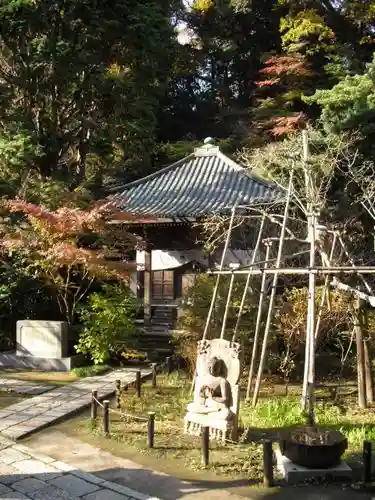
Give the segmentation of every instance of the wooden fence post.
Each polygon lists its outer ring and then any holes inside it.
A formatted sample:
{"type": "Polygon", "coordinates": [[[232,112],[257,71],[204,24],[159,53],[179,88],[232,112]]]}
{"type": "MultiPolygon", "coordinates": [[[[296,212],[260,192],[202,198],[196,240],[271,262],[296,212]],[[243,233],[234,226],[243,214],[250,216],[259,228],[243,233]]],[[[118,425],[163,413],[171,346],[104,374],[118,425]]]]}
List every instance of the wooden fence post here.
{"type": "Polygon", "coordinates": [[[97,390],[92,390],[92,394],[91,409],[91,419],[96,419],[97,417],[97,398],[98,394],[97,390]]]}
{"type": "Polygon", "coordinates": [[[118,409],[121,409],[121,380],[116,380],[116,405],[118,409]]]}
{"type": "Polygon", "coordinates": [[[142,371],[138,370],[136,372],[136,381],[135,381],[137,397],[140,398],[141,396],[141,372],[142,371]]]}
{"type": "Polygon", "coordinates": [[[273,485],[273,458],[272,441],[266,439],[263,443],[263,455],[264,475],[264,479],[263,481],[264,487],[268,488],[273,485]]]}
{"type": "Polygon", "coordinates": [[[363,453],[364,475],[364,482],[367,483],[371,482],[371,471],[372,463],[371,465],[372,453],[372,445],[371,441],[364,441],[363,446],[363,453]]]}
{"type": "Polygon", "coordinates": [[[157,364],[156,363],[152,363],[152,387],[155,388],[157,387],[157,375],[156,368],[157,364]]]}
{"type": "Polygon", "coordinates": [[[155,420],[155,413],[153,412],[149,412],[148,415],[148,448],[153,448],[154,446],[154,440],[155,420]]]}
{"type": "Polygon", "coordinates": [[[209,462],[209,428],[210,427],[206,426],[202,428],[202,462],[204,466],[208,466],[209,462]]]}
{"type": "Polygon", "coordinates": [[[109,407],[110,401],[108,400],[104,400],[103,403],[103,430],[106,436],[107,435],[109,434],[109,407]]]}

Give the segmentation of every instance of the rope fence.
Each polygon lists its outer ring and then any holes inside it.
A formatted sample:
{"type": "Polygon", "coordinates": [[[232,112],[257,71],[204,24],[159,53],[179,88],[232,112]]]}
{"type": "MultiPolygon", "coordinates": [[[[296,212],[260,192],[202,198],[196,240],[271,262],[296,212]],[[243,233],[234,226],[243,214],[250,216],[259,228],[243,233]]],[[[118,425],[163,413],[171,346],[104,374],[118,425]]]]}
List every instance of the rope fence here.
{"type": "MultiPolygon", "coordinates": [[[[141,397],[142,391],[142,383],[141,370],[135,371],[135,381],[129,384],[122,385],[121,380],[116,380],[115,383],[116,390],[115,391],[117,409],[110,407],[110,401],[106,400],[100,401],[98,395],[98,391],[92,390],[91,409],[91,420],[98,420],[98,408],[102,409],[102,427],[105,435],[109,437],[110,431],[110,414],[117,415],[122,418],[126,418],[147,424],[147,444],[148,448],[154,448],[155,438],[155,428],[156,424],[160,425],[164,422],[155,420],[155,412],[149,412],[147,417],[135,415],[121,410],[121,395],[128,390],[130,386],[134,386],[137,397],[141,397]]],[[[155,363],[152,364],[151,381],[152,388],[157,388],[157,373],[162,371],[168,375],[172,373],[173,367],[172,358],[167,358],[165,362],[159,366],[155,363]]],[[[202,432],[202,462],[206,467],[209,463],[209,427],[203,427],[202,432]]],[[[168,422],[168,431],[173,430],[181,433],[181,427],[172,425],[168,422]]],[[[237,444],[231,441],[232,444],[237,444]]]]}
{"type": "MultiPolygon", "coordinates": [[[[115,392],[116,396],[116,402],[117,410],[109,407],[111,401],[107,400],[100,401],[98,397],[98,393],[96,390],[92,390],[91,410],[91,419],[96,420],[98,417],[98,410],[99,406],[103,410],[102,414],[103,422],[103,431],[105,435],[109,436],[110,421],[109,414],[114,414],[119,416],[122,418],[126,418],[145,423],[147,423],[147,443],[149,448],[154,448],[155,426],[155,412],[148,412],[148,417],[139,416],[128,413],[121,410],[121,398],[122,392],[128,391],[130,385],[134,385],[138,399],[141,397],[142,389],[142,383],[141,370],[135,370],[135,381],[129,384],[122,385],[120,380],[116,380],[116,388],[115,392]]],[[[152,369],[151,374],[151,384],[153,388],[157,388],[157,373],[162,371],[168,375],[172,374],[173,366],[173,362],[172,357],[167,357],[164,363],[160,365],[153,363],[151,365],[152,369]]]]}
{"type": "MultiPolygon", "coordinates": [[[[132,420],[147,424],[147,444],[148,448],[154,448],[155,438],[155,429],[156,425],[167,424],[167,422],[159,421],[155,421],[155,412],[149,412],[147,417],[135,415],[121,410],[121,396],[124,391],[128,391],[130,386],[134,386],[136,391],[137,397],[141,397],[142,389],[142,383],[141,370],[135,372],[135,381],[129,384],[122,385],[120,380],[116,380],[116,403],[117,409],[110,407],[110,400],[99,401],[97,390],[92,390],[91,413],[91,419],[96,420],[98,417],[98,408],[102,408],[102,421],[103,431],[106,436],[109,436],[110,430],[110,414],[117,415],[123,418],[132,420]]],[[[268,488],[274,485],[274,461],[273,442],[265,436],[261,441],[263,449],[263,481],[264,487],[268,488]]],[[[372,468],[373,454],[375,451],[372,441],[367,440],[363,442],[363,482],[368,485],[372,480],[372,468]]],[[[210,427],[202,427],[201,440],[201,451],[202,463],[205,467],[209,465],[210,445],[210,427]]],[[[161,369],[169,375],[172,371],[171,357],[162,365],[152,364],[151,381],[152,388],[157,388],[157,374],[161,369]]],[[[224,443],[237,446],[247,444],[240,439],[235,441],[227,438],[224,443]]],[[[182,431],[181,427],[168,424],[168,431],[173,430],[178,432],[182,431]]]]}
{"type": "MultiPolygon", "coordinates": [[[[102,408],[102,426],[104,434],[108,436],[110,432],[110,414],[116,415],[121,418],[134,420],[142,423],[147,424],[147,444],[148,448],[153,448],[155,440],[155,429],[156,425],[166,424],[166,422],[155,420],[155,412],[149,412],[147,417],[135,415],[125,411],[121,410],[121,397],[123,392],[127,392],[130,386],[134,386],[137,397],[141,397],[142,391],[142,383],[141,370],[135,372],[136,377],[134,382],[122,385],[121,380],[115,380],[115,395],[117,409],[110,407],[110,400],[99,401],[97,390],[92,390],[91,413],[91,419],[96,420],[98,417],[98,408],[102,408]]],[[[202,427],[202,462],[206,467],[209,463],[209,458],[210,440],[209,427],[202,427]]],[[[167,358],[166,362],[161,367],[152,363],[151,384],[153,388],[157,388],[157,374],[160,368],[166,373],[170,375],[172,368],[171,358],[167,358]]],[[[182,431],[181,427],[168,423],[168,431],[172,430],[178,432],[182,431]]],[[[238,446],[242,442],[232,440],[227,438],[225,442],[228,444],[238,446]]]]}
{"type": "MultiPolygon", "coordinates": [[[[109,407],[111,401],[107,400],[100,401],[96,390],[92,390],[91,414],[91,418],[96,420],[98,417],[98,408],[102,408],[102,427],[105,435],[109,437],[110,429],[110,414],[117,415],[121,417],[130,419],[147,424],[147,444],[148,448],[154,448],[155,438],[155,426],[164,422],[155,420],[155,412],[149,412],[147,417],[135,415],[121,410],[121,395],[123,391],[127,391],[129,386],[135,384],[135,388],[137,397],[141,397],[141,382],[140,371],[136,371],[136,376],[135,383],[122,386],[120,380],[116,380],[116,401],[117,409],[109,407]]],[[[264,486],[269,487],[273,485],[273,450],[271,441],[265,440],[263,444],[264,486]]],[[[206,426],[202,428],[201,439],[201,451],[202,463],[205,467],[209,465],[210,449],[210,428],[206,426]]],[[[152,387],[156,387],[156,378],[157,368],[154,364],[152,372],[152,387]]],[[[182,431],[181,427],[175,426],[168,423],[168,431],[173,430],[180,432],[182,431]]],[[[235,441],[230,439],[226,439],[226,444],[239,445],[241,441],[235,441]]]]}
{"type": "MultiPolygon", "coordinates": [[[[92,390],[91,413],[91,419],[96,420],[98,417],[98,408],[102,408],[102,427],[105,435],[109,437],[110,431],[110,414],[118,416],[125,419],[129,419],[147,424],[147,448],[154,448],[155,440],[155,426],[167,423],[155,420],[155,412],[148,412],[147,417],[135,415],[121,410],[121,396],[124,391],[128,391],[129,386],[135,386],[137,397],[141,397],[141,386],[142,382],[140,370],[136,372],[135,382],[128,384],[122,385],[120,380],[115,381],[116,405],[118,409],[110,408],[110,400],[99,401],[97,390],[92,390]]],[[[264,486],[269,487],[273,485],[273,442],[265,439],[262,442],[263,446],[264,486]]],[[[210,428],[206,426],[202,428],[201,439],[201,451],[202,463],[205,467],[209,465],[210,449],[210,428]]],[[[152,388],[157,386],[156,376],[158,371],[156,364],[152,364],[152,388]]],[[[226,444],[237,446],[243,444],[240,439],[236,441],[229,439],[225,439],[226,444]]],[[[174,430],[178,432],[182,431],[181,427],[168,423],[168,431],[174,430]]],[[[165,366],[168,374],[171,367],[170,362],[166,362],[165,366]]],[[[369,461],[371,471],[371,450],[369,461]]]]}

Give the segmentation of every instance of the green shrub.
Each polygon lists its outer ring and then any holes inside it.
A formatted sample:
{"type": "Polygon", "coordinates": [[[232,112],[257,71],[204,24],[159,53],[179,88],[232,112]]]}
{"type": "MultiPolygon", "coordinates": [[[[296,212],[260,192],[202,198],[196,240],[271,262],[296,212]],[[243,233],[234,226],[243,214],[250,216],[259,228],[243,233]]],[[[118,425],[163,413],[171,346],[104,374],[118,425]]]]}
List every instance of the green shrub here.
{"type": "Polygon", "coordinates": [[[92,293],[89,297],[87,305],[80,307],[78,314],[83,325],[84,329],[79,338],[78,343],[75,347],[77,352],[87,355],[96,364],[103,364],[109,360],[112,352],[118,343],[125,343],[130,347],[134,342],[136,310],[136,300],[129,288],[124,285],[104,285],[101,292],[92,293]]]}

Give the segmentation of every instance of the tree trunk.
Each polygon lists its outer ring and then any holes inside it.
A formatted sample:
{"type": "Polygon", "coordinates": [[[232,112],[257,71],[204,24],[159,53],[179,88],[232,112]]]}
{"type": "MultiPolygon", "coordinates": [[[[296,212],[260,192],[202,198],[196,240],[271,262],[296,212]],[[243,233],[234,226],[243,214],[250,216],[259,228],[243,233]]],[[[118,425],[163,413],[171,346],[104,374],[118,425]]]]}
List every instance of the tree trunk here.
{"type": "Polygon", "coordinates": [[[374,402],[373,379],[372,372],[372,368],[369,351],[368,345],[368,341],[367,340],[363,343],[364,348],[364,352],[365,374],[365,379],[366,393],[367,403],[372,403],[374,402]]]}
{"type": "Polygon", "coordinates": [[[367,406],[366,398],[365,377],[364,349],[363,344],[363,334],[361,320],[361,300],[357,298],[356,302],[355,313],[355,321],[354,326],[356,338],[357,358],[357,370],[358,392],[358,403],[360,408],[366,408],[367,406]]]}

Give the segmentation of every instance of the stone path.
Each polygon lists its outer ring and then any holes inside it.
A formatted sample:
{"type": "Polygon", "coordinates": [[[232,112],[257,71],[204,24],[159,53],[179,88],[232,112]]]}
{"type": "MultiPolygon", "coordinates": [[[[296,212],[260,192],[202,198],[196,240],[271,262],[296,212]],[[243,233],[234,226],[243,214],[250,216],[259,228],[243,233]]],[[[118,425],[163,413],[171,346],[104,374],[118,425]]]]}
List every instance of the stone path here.
{"type": "MultiPolygon", "coordinates": [[[[97,390],[99,399],[109,397],[115,393],[115,382],[118,378],[126,384],[135,382],[135,371],[128,369],[120,369],[101,376],[89,377],[67,385],[36,396],[31,399],[27,399],[0,410],[0,432],[5,436],[15,440],[23,438],[38,430],[48,426],[90,405],[92,390],[97,390]]],[[[141,376],[144,377],[151,374],[151,369],[142,370],[141,376]]]]}
{"type": "MultiPolygon", "coordinates": [[[[209,471],[199,478],[187,480],[172,476],[136,463],[128,458],[121,458],[81,440],[61,430],[65,428],[66,424],[62,424],[58,429],[51,428],[30,437],[25,443],[31,448],[69,464],[77,469],[91,473],[107,481],[116,483],[146,494],[151,492],[154,496],[164,500],[297,500],[375,500],[375,495],[357,491],[349,487],[335,484],[293,486],[267,489],[262,487],[258,488],[250,485],[251,481],[245,478],[237,479],[223,478],[219,481],[217,476],[209,471]]],[[[177,474],[185,476],[188,471],[178,470],[177,474]]]]}
{"type": "MultiPolygon", "coordinates": [[[[234,495],[226,490],[226,485],[213,480],[213,476],[207,473],[206,480],[194,482],[186,481],[139,464],[129,459],[119,457],[58,430],[54,427],[33,435],[24,442],[31,448],[62,462],[68,463],[77,469],[88,472],[107,481],[116,483],[120,486],[131,488],[146,495],[152,491],[152,496],[165,500],[244,500],[242,496],[234,495]]],[[[248,481],[241,481],[248,491],[248,481]]]]}
{"type": "Polygon", "coordinates": [[[38,395],[54,389],[56,387],[48,384],[38,384],[34,382],[26,381],[15,379],[4,378],[0,378],[0,390],[9,390],[20,394],[33,395],[38,395]]]}
{"type": "Polygon", "coordinates": [[[132,490],[124,486],[117,484],[94,475],[80,470],[63,462],[34,451],[26,446],[15,444],[9,440],[0,437],[0,499],[12,499],[23,500],[27,499],[40,500],[159,500],[155,497],[151,497],[132,490]]]}

